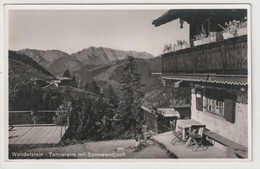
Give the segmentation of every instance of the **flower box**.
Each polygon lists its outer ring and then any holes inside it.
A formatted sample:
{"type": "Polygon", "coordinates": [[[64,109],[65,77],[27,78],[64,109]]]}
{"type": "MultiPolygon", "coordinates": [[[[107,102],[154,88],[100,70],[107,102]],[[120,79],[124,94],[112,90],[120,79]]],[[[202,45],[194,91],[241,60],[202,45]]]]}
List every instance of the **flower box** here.
{"type": "Polygon", "coordinates": [[[236,31],[236,36],[235,33],[233,34],[229,32],[223,32],[223,39],[235,38],[233,37],[238,36],[242,36],[247,34],[247,27],[242,27],[244,28],[237,28],[236,31]]]}
{"type": "Polygon", "coordinates": [[[203,43],[202,39],[200,39],[195,41],[194,42],[194,46],[198,46],[203,44],[203,43]]]}
{"type": "Polygon", "coordinates": [[[182,47],[182,49],[190,48],[189,47],[189,45],[188,44],[184,44],[182,47]]]}
{"type": "Polygon", "coordinates": [[[206,37],[208,38],[205,38],[194,41],[194,46],[197,46],[210,43],[211,41],[210,37],[206,37]]]}
{"type": "Polygon", "coordinates": [[[175,51],[181,50],[181,46],[176,46],[175,49],[175,51]]]}
{"type": "Polygon", "coordinates": [[[210,42],[216,42],[216,38],[217,32],[210,32],[209,36],[210,40],[210,42]]]}
{"type": "Polygon", "coordinates": [[[204,38],[202,39],[203,43],[203,44],[207,44],[210,43],[210,37],[206,37],[208,38],[204,38]]]}
{"type": "Polygon", "coordinates": [[[183,49],[190,48],[190,45],[189,44],[185,44],[181,46],[176,46],[174,47],[174,51],[183,50],[183,49]]]}
{"type": "Polygon", "coordinates": [[[216,42],[216,37],[210,37],[210,42],[216,42]]]}
{"type": "Polygon", "coordinates": [[[223,39],[227,39],[235,37],[233,36],[235,35],[228,32],[223,32],[223,39]]]}
{"type": "Polygon", "coordinates": [[[245,27],[237,29],[237,35],[240,36],[248,34],[247,33],[247,27],[245,27]]]}

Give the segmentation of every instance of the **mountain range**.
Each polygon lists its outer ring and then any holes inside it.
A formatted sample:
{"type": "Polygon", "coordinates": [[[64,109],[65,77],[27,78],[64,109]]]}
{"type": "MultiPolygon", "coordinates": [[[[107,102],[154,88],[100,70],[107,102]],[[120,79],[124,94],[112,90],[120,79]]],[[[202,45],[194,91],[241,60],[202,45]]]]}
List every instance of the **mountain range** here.
{"type": "Polygon", "coordinates": [[[40,65],[26,54],[21,54],[15,51],[9,51],[9,60],[8,58],[9,64],[8,79],[9,91],[8,89],[9,95],[9,110],[30,110],[33,102],[37,102],[38,107],[39,109],[50,110],[56,109],[59,99],[62,95],[67,97],[76,99],[76,98],[84,96],[97,100],[97,96],[94,94],[85,90],[77,88],[70,86],[61,86],[57,87],[54,85],[46,85],[48,84],[43,82],[52,81],[55,78],[50,72],[40,65]],[[34,79],[41,80],[40,85],[32,85],[34,79]],[[43,85],[45,86],[41,86],[41,81],[43,85]]]}
{"type": "Polygon", "coordinates": [[[155,57],[147,52],[125,51],[119,50],[101,47],[90,47],[77,52],[70,55],[69,54],[59,50],[49,50],[43,51],[45,50],[27,49],[19,50],[18,53],[27,55],[50,72],[55,75],[61,75],[67,68],[72,72],[79,71],[83,66],[88,65],[107,65],[119,60],[127,59],[127,56],[132,56],[136,58],[150,59],[155,57]]]}
{"type": "MultiPolygon", "coordinates": [[[[79,88],[83,88],[85,84],[95,80],[100,88],[104,88],[109,83],[113,88],[116,94],[120,96],[120,78],[123,72],[122,69],[124,65],[127,61],[127,56],[131,56],[135,57],[136,65],[137,65],[136,69],[137,73],[141,74],[141,82],[145,85],[144,89],[145,93],[151,92],[157,88],[160,88],[162,84],[158,76],[152,75],[153,72],[161,72],[161,57],[155,57],[147,52],[125,51],[101,47],[89,47],[78,52],[71,54],[71,55],[62,51],[56,50],[47,50],[25,49],[16,51],[17,55],[15,60],[20,57],[24,57],[28,60],[25,64],[33,62],[33,65],[36,70],[46,71],[47,75],[61,76],[68,69],[71,75],[75,77],[79,88]],[[39,64],[36,68],[35,63],[39,64]]],[[[12,59],[12,51],[9,55],[9,59],[12,59]]],[[[14,63],[10,61],[11,67],[14,63]]]]}

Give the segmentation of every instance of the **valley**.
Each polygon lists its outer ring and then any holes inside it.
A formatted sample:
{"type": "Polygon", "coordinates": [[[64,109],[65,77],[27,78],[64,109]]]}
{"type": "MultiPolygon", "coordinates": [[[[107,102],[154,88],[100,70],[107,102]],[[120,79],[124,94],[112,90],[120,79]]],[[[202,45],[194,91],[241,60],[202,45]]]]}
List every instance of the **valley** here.
{"type": "Polygon", "coordinates": [[[57,50],[47,50],[47,51],[31,49],[25,49],[17,51],[20,54],[24,54],[28,56],[48,71],[55,76],[59,77],[68,69],[73,77],[74,75],[75,77],[79,88],[83,88],[86,83],[90,83],[94,79],[102,90],[108,83],[112,86],[118,96],[120,95],[120,77],[122,73],[121,69],[126,62],[127,56],[132,56],[136,58],[137,66],[137,72],[142,76],[141,80],[144,85],[144,92],[150,92],[156,87],[160,88],[161,86],[160,80],[155,76],[152,75],[153,72],[161,72],[161,57],[155,57],[147,52],[125,51],[113,49],[102,47],[93,47],[93,46],[77,52],[70,55],[64,52],[57,50]]]}

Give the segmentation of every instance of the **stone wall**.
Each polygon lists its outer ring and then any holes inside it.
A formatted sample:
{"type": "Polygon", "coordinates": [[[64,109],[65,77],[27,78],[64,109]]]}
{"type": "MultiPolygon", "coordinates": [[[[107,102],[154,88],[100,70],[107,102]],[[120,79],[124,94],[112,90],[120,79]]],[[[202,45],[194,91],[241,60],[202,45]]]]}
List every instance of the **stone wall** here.
{"type": "Polygon", "coordinates": [[[200,111],[196,110],[196,97],[195,92],[192,92],[191,111],[191,119],[193,119],[202,123],[205,124],[208,129],[221,135],[233,141],[241,144],[245,146],[248,146],[248,105],[244,103],[242,103],[236,102],[235,111],[235,123],[228,122],[228,121],[221,117],[210,113],[208,112],[200,111]]]}

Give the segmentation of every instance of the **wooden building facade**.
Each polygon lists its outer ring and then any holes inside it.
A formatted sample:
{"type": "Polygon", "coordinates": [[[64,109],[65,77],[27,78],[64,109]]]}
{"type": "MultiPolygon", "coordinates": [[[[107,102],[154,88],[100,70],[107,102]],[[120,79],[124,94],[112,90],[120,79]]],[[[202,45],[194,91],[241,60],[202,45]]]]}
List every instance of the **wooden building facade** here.
{"type": "Polygon", "coordinates": [[[191,47],[177,51],[167,53],[162,55],[162,79],[168,83],[175,83],[188,85],[191,89],[191,118],[204,124],[210,130],[230,140],[243,146],[248,147],[248,117],[248,86],[248,38],[247,33],[242,35],[236,35],[227,39],[223,37],[225,32],[220,26],[235,20],[242,22],[247,18],[247,9],[226,9],[224,10],[170,10],[153,22],[154,26],[159,26],[168,22],[179,19],[181,27],[184,21],[190,24],[190,39],[191,47]],[[196,46],[194,44],[194,35],[198,34],[202,31],[202,27],[206,32],[205,38],[210,35],[210,32],[215,32],[216,39],[208,43],[196,46]]]}

